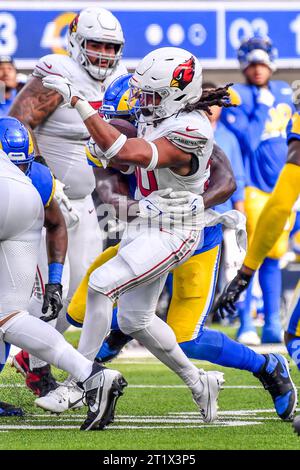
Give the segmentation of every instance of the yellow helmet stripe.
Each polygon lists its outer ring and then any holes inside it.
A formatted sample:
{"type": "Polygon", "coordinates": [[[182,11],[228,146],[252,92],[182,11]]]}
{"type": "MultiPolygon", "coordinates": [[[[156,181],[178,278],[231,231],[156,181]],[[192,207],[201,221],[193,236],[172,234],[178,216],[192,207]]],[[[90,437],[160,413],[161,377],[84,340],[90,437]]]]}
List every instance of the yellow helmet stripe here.
{"type": "Polygon", "coordinates": [[[128,89],[122,96],[119,102],[117,109],[117,111],[128,111],[129,109],[128,98],[129,100],[129,94],[130,90],[128,89]]]}
{"type": "Polygon", "coordinates": [[[33,153],[34,151],[34,146],[32,137],[30,132],[28,131],[29,142],[28,149],[28,153],[29,155],[33,153]]]}

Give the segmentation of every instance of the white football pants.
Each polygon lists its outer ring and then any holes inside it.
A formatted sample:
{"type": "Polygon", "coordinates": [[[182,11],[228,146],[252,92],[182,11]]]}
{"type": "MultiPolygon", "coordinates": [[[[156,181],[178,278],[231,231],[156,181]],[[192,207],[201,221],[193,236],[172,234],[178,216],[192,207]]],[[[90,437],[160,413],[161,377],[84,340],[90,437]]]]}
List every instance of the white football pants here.
{"type": "Polygon", "coordinates": [[[37,260],[40,243],[41,231],[44,220],[44,210],[40,196],[34,187],[11,179],[0,178],[0,316],[8,313],[17,309],[27,309],[33,286],[36,272],[37,260]]]}
{"type": "MultiPolygon", "coordinates": [[[[79,222],[68,228],[68,249],[64,267],[62,279],[63,291],[63,307],[58,316],[57,320],[50,322],[62,334],[70,325],[66,318],[66,312],[70,301],[78,285],[93,261],[102,251],[102,238],[92,197],[90,195],[82,199],[70,201],[72,206],[75,210],[79,217],[79,222]]],[[[33,295],[30,301],[28,312],[38,318],[42,315],[42,308],[45,285],[48,281],[48,264],[45,234],[43,234],[38,262],[38,266],[33,295]]],[[[45,366],[44,362],[30,355],[30,365],[31,369],[45,366]]],[[[61,209],[68,224],[68,216],[65,212],[66,209],[62,205],[61,209]]]]}

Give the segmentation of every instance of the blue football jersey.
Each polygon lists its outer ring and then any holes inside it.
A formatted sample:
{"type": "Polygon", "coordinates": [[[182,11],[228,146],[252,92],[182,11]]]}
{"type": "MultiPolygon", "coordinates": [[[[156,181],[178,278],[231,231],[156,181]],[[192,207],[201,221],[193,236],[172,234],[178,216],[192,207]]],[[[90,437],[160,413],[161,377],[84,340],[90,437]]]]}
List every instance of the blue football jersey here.
{"type": "Polygon", "coordinates": [[[41,197],[44,207],[48,207],[50,203],[53,198],[55,190],[55,180],[49,168],[44,165],[37,162],[33,162],[31,167],[31,171],[29,176],[33,184],[39,193],[41,197]]]}
{"type": "Polygon", "coordinates": [[[280,81],[269,81],[269,90],[275,98],[274,104],[270,107],[257,101],[258,96],[260,91],[258,87],[251,85],[238,84],[234,86],[231,92],[232,96],[232,102],[237,106],[228,108],[222,110],[221,120],[235,134],[239,141],[245,166],[246,180],[246,186],[253,186],[265,192],[272,192],[280,172],[286,161],[287,154],[286,131],[286,127],[289,120],[295,111],[294,105],[292,101],[292,91],[290,87],[286,82],[280,81]]]}

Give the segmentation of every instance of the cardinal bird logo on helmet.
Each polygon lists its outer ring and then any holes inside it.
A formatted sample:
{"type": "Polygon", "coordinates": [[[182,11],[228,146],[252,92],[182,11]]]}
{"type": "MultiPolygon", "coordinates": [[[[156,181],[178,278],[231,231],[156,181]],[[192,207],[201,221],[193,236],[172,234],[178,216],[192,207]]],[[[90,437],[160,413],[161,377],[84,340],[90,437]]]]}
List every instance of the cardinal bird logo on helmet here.
{"type": "Polygon", "coordinates": [[[77,14],[71,22],[69,26],[69,29],[70,33],[75,33],[77,31],[79,16],[79,14],[77,14]]]}
{"type": "Polygon", "coordinates": [[[190,84],[193,79],[195,71],[195,60],[193,56],[191,56],[188,60],[183,63],[178,65],[175,69],[173,73],[172,79],[170,85],[172,87],[176,87],[180,89],[181,90],[185,90],[186,86],[190,84]]]}

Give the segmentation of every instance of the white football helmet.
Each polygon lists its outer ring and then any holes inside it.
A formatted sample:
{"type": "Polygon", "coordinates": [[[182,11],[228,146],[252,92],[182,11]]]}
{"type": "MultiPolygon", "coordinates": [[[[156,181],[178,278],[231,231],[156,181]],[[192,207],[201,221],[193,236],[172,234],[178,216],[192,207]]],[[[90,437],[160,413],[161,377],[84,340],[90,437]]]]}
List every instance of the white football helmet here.
{"type": "Polygon", "coordinates": [[[138,65],[135,72],[130,81],[131,92],[130,97],[130,102],[135,98],[137,104],[131,104],[135,108],[137,112],[141,112],[145,121],[150,122],[172,116],[181,110],[188,104],[196,103],[200,99],[202,92],[202,68],[197,58],[192,54],[184,49],[172,47],[165,47],[157,49],[146,55],[138,65]]]}
{"type": "Polygon", "coordinates": [[[118,64],[121,57],[124,44],[124,38],[121,26],[117,18],[110,12],[104,8],[90,7],[83,10],[74,18],[69,27],[67,42],[67,48],[72,58],[76,61],[95,79],[102,81],[114,71],[118,64]],[[89,51],[87,48],[87,40],[92,40],[97,42],[115,44],[115,58],[100,52],[89,51]],[[87,55],[99,58],[99,64],[101,59],[109,60],[108,67],[101,67],[100,65],[93,65],[87,55]]]}

